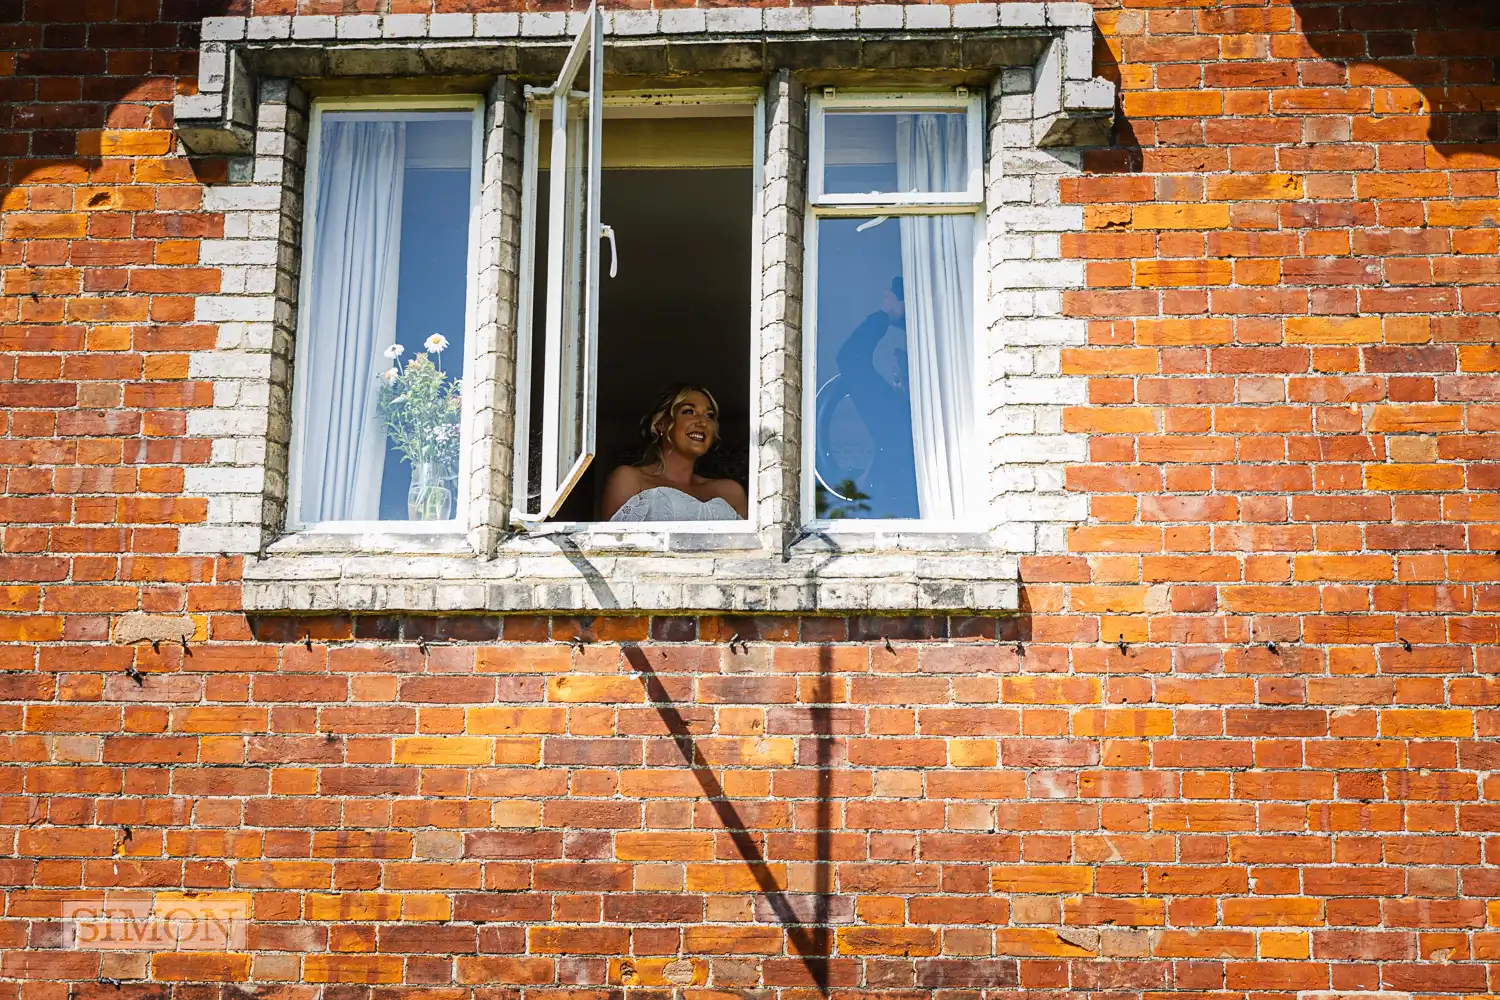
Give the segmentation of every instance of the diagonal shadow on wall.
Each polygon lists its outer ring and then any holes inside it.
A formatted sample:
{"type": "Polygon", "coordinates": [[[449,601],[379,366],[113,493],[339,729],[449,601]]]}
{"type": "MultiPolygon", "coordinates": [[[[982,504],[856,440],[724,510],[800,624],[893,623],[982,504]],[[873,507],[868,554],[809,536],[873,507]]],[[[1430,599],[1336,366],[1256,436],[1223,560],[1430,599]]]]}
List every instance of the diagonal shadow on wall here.
{"type": "Polygon", "coordinates": [[[689,727],[639,646],[624,646],[626,661],[637,671],[646,687],[647,702],[659,713],[679,751],[772,910],[784,928],[793,949],[820,992],[829,993],[831,940],[829,917],[832,888],[831,831],[831,709],[830,646],[819,648],[819,666],[813,704],[808,708],[816,751],[817,776],[814,886],[811,913],[799,912],[793,897],[777,883],[768,861],[695,741],[689,727]]]}
{"type": "MultiPolygon", "coordinates": [[[[832,780],[832,715],[831,646],[819,645],[818,671],[813,700],[808,709],[811,734],[816,746],[816,828],[814,836],[814,881],[811,913],[799,912],[798,904],[807,894],[792,894],[777,883],[770,863],[699,747],[688,725],[641,646],[623,645],[623,654],[646,688],[646,701],[657,711],[708,802],[739,853],[813,983],[826,996],[830,988],[832,937],[829,929],[832,880],[831,784],[832,780]]],[[[601,608],[619,609],[619,603],[604,576],[569,536],[558,534],[548,536],[581,575],[601,608]]]]}

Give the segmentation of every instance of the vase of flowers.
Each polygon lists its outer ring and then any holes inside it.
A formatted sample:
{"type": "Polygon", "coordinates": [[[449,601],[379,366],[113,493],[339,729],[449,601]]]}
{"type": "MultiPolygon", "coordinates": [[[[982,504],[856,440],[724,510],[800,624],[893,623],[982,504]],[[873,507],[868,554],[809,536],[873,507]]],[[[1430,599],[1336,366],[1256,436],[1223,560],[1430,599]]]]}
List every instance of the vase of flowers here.
{"type": "Polygon", "coordinates": [[[447,377],[441,367],[441,353],[449,347],[446,338],[436,332],[424,341],[425,352],[419,352],[402,365],[403,346],[394,343],[383,352],[393,365],[382,374],[377,399],[378,412],[388,437],[412,471],[407,500],[408,518],[415,521],[447,520],[453,516],[455,488],[459,459],[461,381],[447,377]]]}

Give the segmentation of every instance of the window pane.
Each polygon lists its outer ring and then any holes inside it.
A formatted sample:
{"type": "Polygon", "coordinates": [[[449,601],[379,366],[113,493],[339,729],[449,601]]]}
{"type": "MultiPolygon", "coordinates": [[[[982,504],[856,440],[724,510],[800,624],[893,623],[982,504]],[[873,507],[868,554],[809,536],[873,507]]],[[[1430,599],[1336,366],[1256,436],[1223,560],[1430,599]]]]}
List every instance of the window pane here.
{"type": "Polygon", "coordinates": [[[446,521],[456,516],[462,362],[465,352],[473,113],[468,111],[332,112],[322,114],[310,251],[306,258],[308,293],[300,326],[300,424],[299,517],[303,523],[354,520],[446,521]]]}
{"type": "Polygon", "coordinates": [[[592,462],[595,450],[596,376],[599,241],[602,233],[599,200],[603,114],[602,28],[597,9],[590,6],[589,15],[553,88],[552,144],[548,215],[551,236],[547,261],[545,396],[543,411],[542,496],[539,512],[544,519],[557,513],[592,462]],[[583,101],[570,98],[586,80],[587,90],[583,101]]]}
{"type": "Polygon", "coordinates": [[[955,520],[977,510],[972,479],[977,458],[973,382],[973,216],[819,219],[817,233],[815,459],[815,514],[820,518],[917,518],[955,520]]]}
{"type": "Polygon", "coordinates": [[[933,112],[825,112],[823,116],[824,152],[823,191],[828,194],[951,193],[968,191],[970,176],[968,149],[968,113],[963,109],[933,112]]]}
{"type": "Polygon", "coordinates": [[[554,473],[546,488],[554,493],[591,447],[585,440],[585,419],[589,401],[586,360],[586,255],[591,245],[586,230],[588,199],[596,195],[587,189],[588,145],[587,118],[579,118],[570,123],[570,143],[565,210],[562,316],[561,336],[556,348],[559,353],[558,383],[560,387],[554,473]]]}

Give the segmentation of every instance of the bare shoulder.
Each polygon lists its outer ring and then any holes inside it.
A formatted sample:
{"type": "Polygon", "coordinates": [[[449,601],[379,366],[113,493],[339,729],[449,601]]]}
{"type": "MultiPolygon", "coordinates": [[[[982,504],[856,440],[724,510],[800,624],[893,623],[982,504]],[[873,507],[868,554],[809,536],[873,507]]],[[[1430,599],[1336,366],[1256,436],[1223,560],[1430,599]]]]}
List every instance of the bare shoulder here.
{"type": "Polygon", "coordinates": [[[607,478],[603,494],[601,515],[603,519],[608,520],[632,497],[646,488],[648,483],[643,471],[632,465],[622,465],[615,468],[607,478]]]}
{"type": "Polygon", "coordinates": [[[633,486],[638,486],[645,483],[645,474],[641,469],[633,465],[620,465],[613,469],[606,481],[606,488],[619,484],[627,484],[633,486]]]}

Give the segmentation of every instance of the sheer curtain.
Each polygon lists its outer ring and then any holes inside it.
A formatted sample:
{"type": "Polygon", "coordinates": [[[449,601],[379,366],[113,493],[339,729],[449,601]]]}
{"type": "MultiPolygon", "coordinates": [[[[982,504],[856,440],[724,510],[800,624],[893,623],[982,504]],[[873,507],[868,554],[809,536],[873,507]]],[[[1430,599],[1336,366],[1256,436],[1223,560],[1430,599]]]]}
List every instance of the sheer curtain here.
{"type": "Polygon", "coordinates": [[[376,408],[377,378],[387,364],[382,350],[394,341],[406,138],[404,122],[343,120],[330,113],[323,121],[312,259],[304,264],[311,269],[310,293],[301,334],[309,340],[302,372],[306,400],[300,490],[301,521],[377,520],[386,450],[385,436],[376,408]]]}
{"type": "MultiPolygon", "coordinates": [[[[920,517],[924,519],[958,519],[977,509],[973,471],[980,455],[975,446],[973,315],[973,218],[966,216],[905,216],[900,221],[913,438],[920,517]]],[[[942,114],[902,115],[897,128],[897,172],[900,192],[963,190],[967,178],[955,176],[966,169],[967,124],[964,115],[942,114]]]]}

